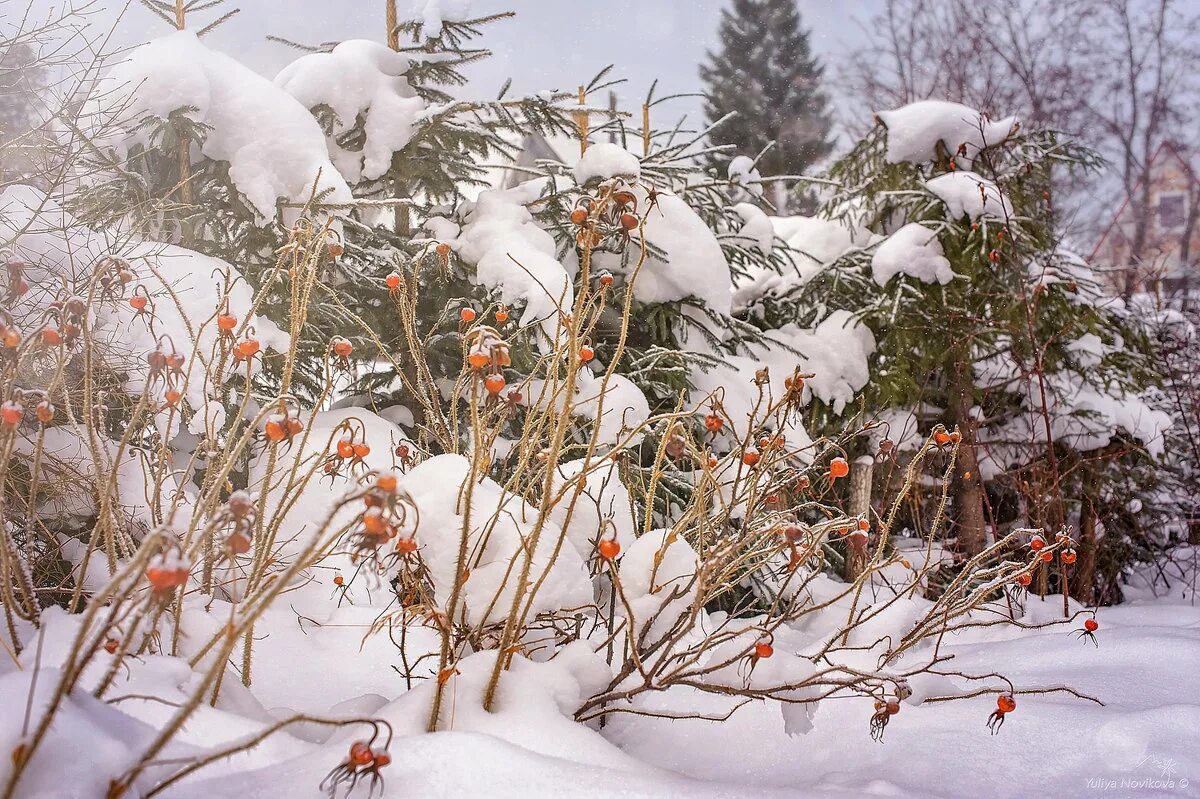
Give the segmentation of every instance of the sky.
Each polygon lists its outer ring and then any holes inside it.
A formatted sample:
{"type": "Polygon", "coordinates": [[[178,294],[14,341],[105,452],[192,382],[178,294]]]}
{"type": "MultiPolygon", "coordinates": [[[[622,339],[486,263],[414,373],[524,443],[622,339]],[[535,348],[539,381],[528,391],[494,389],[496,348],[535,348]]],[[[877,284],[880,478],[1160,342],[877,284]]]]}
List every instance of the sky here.
{"type": "MultiPolygon", "coordinates": [[[[495,56],[467,69],[471,83],[463,89],[466,99],[493,97],[509,76],[517,93],[531,93],[544,89],[573,89],[610,64],[616,65],[613,75],[628,81],[615,89],[620,109],[638,109],[652,81],[659,80],[656,95],[699,92],[698,64],[716,44],[720,12],[731,0],[605,0],[595,3],[574,3],[561,0],[471,0],[471,9],[478,14],[514,11],[515,17],[489,25],[479,44],[492,50],[495,56]]],[[[269,34],[308,44],[357,38],[385,39],[384,0],[225,0],[225,8],[241,8],[240,15],[205,38],[209,46],[229,54],[270,78],[298,53],[266,39],[269,34]]],[[[884,0],[798,0],[803,25],[810,30],[813,49],[828,63],[866,42],[863,26],[884,0]]],[[[117,26],[115,40],[125,47],[166,33],[167,25],[133,0],[117,26]]],[[[699,124],[700,99],[684,98],[659,107],[673,121],[684,114],[699,124]]],[[[112,20],[127,0],[92,0],[104,9],[95,20],[112,20]]],[[[32,0],[40,10],[87,0],[32,0]]],[[[23,8],[27,0],[0,0],[0,18],[6,9],[23,8]]],[[[216,17],[211,11],[199,14],[203,23],[216,17]]],[[[414,0],[399,0],[402,13],[414,0]]]]}

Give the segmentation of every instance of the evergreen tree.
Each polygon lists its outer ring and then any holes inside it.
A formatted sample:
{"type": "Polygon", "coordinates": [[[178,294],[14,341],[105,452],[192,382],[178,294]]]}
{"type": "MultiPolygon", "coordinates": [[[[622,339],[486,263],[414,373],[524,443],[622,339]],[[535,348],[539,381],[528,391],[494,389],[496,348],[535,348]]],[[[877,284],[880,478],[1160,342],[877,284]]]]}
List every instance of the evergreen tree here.
{"type": "MultiPolygon", "coordinates": [[[[872,330],[876,341],[869,384],[863,394],[865,408],[913,410],[918,429],[901,432],[892,416],[885,456],[916,446],[925,430],[944,422],[947,447],[957,447],[950,531],[962,555],[973,556],[1003,527],[1027,525],[1055,532],[1070,526],[1079,543],[1079,572],[1094,555],[1096,511],[1104,494],[1132,496],[1111,474],[1151,464],[1162,447],[1163,415],[1154,409],[1146,340],[1133,313],[1101,292],[1088,264],[1059,246],[1052,177],[1055,167],[1086,169],[1096,166],[1096,156],[1046,129],[1022,130],[1009,119],[994,123],[962,106],[928,101],[879,115],[880,124],[830,169],[829,176],[838,187],[822,210],[825,216],[856,232],[856,245],[790,293],[763,299],[751,315],[769,327],[792,319],[807,325],[832,309],[849,312],[872,330]]],[[[840,429],[841,421],[819,406],[807,421],[811,433],[840,429]]]]}
{"type": "MultiPolygon", "coordinates": [[[[808,32],[802,29],[795,0],[734,0],[732,10],[723,10],[720,24],[721,52],[708,54],[708,63],[701,66],[700,75],[707,86],[705,112],[711,125],[730,114],[737,115],[721,123],[714,140],[734,145],[736,153],[758,159],[757,167],[762,176],[802,174],[830,153],[834,145],[830,135],[832,121],[820,83],[824,68],[811,52],[808,32]]],[[[788,196],[780,183],[772,198],[781,213],[787,212],[788,196]]]]}

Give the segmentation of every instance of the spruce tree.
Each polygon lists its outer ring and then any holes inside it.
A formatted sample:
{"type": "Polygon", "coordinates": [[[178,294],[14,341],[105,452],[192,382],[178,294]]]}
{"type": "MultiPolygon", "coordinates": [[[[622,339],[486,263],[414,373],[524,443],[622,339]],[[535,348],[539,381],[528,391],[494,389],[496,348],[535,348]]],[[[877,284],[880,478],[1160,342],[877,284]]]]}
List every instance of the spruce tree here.
{"type": "MultiPolygon", "coordinates": [[[[734,146],[733,154],[757,158],[757,170],[764,176],[802,174],[830,153],[834,144],[830,136],[832,121],[820,83],[824,68],[810,50],[809,33],[802,29],[795,0],[734,0],[732,9],[723,10],[719,31],[721,45],[719,53],[708,52],[708,63],[701,65],[700,74],[706,85],[705,113],[711,125],[731,114],[718,128],[713,141],[734,146]]],[[[787,211],[788,195],[779,183],[772,197],[781,214],[787,211]]]]}

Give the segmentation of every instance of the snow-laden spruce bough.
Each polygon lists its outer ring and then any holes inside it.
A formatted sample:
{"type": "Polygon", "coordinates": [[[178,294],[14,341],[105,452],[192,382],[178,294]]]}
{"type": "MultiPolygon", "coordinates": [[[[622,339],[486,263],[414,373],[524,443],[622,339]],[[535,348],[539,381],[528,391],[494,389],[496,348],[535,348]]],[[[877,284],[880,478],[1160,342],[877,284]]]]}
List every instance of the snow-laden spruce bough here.
{"type": "MultiPolygon", "coordinates": [[[[1050,529],[1034,552],[1024,545],[1032,532],[1014,523],[953,556],[945,547],[949,500],[962,451],[992,476],[1035,458],[1046,441],[1015,435],[975,448],[1000,429],[1034,428],[1046,409],[1032,400],[995,427],[960,418],[918,428],[889,406],[877,418],[858,404],[880,369],[895,375],[893,321],[911,300],[961,286],[962,235],[1024,230],[1029,213],[999,175],[971,171],[1043,141],[957,105],[924,103],[883,114],[873,140],[912,183],[898,192],[921,211],[900,225],[876,224],[874,198],[854,198],[847,178],[833,215],[772,219],[755,203],[753,164],[739,163],[730,178],[699,182],[698,146],[648,134],[643,146],[594,141],[574,166],[545,163],[531,180],[464,200],[440,178],[405,174],[426,142],[462,135],[471,158],[499,147],[486,104],[457,104],[416,83],[421,60],[363,40],[299,59],[270,84],[184,30],[135,50],[100,97],[126,113],[93,133],[100,152],[152,169],[176,157],[156,129],[183,129],[194,197],[213,201],[173,226],[114,203],[129,175],[86,168],[71,192],[13,186],[0,195],[0,234],[9,262],[3,345],[4,656],[0,659],[0,796],[197,796],[243,780],[278,795],[405,793],[428,783],[436,731],[477,734],[486,761],[500,741],[598,767],[633,762],[605,737],[643,718],[675,718],[681,729],[768,706],[787,735],[820,735],[826,702],[862,706],[853,748],[953,699],[985,698],[963,736],[988,734],[1032,694],[1076,693],[1066,684],[1020,681],[951,660],[942,642],[972,628],[1055,622],[1021,587],[1060,571],[1074,542],[1050,529]],[[892,472],[884,495],[852,509],[844,488],[865,461],[892,472]],[[795,310],[823,280],[881,291],[861,308],[833,298],[795,310]]],[[[1066,365],[1046,375],[1054,434],[1080,452],[1108,447],[1118,433],[1153,450],[1168,419],[1129,393],[1100,392],[1066,365]]],[[[1030,280],[1051,293],[1073,281],[1072,300],[1098,307],[1081,261],[1061,253],[1030,280]]],[[[504,112],[514,123],[560,125],[572,106],[546,97],[517,101],[504,112]]],[[[1092,366],[1120,359],[1122,343],[1091,334],[1066,346],[1092,366]]],[[[1010,349],[978,357],[979,386],[1003,382],[1010,349]]],[[[999,244],[981,251],[985,264],[1026,257],[999,244]]],[[[448,172],[464,184],[480,172],[448,155],[448,172]]],[[[1091,612],[1067,603],[1066,622],[1080,628],[1091,612]]]]}

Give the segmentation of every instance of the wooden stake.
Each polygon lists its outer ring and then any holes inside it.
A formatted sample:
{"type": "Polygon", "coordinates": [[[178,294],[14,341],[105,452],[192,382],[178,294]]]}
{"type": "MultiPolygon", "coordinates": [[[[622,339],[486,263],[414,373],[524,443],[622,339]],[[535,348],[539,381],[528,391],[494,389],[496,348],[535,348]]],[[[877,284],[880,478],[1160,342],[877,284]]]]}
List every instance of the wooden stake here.
{"type": "Polygon", "coordinates": [[[643,151],[644,158],[649,155],[651,141],[650,122],[650,106],[648,102],[642,105],[642,129],[643,151]]]}
{"type": "Polygon", "coordinates": [[[575,113],[576,122],[579,133],[580,143],[580,152],[581,156],[586,152],[587,146],[587,140],[589,127],[588,112],[583,108],[586,104],[586,86],[580,85],[578,89],[578,102],[581,109],[575,113]]]}
{"type": "Polygon", "coordinates": [[[388,47],[394,51],[399,51],[399,42],[398,19],[397,13],[396,0],[387,0],[386,7],[387,43],[388,47]]]}

